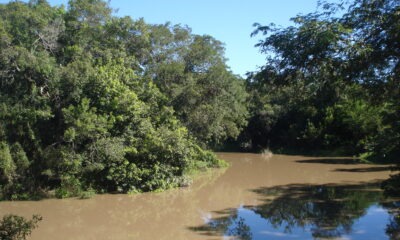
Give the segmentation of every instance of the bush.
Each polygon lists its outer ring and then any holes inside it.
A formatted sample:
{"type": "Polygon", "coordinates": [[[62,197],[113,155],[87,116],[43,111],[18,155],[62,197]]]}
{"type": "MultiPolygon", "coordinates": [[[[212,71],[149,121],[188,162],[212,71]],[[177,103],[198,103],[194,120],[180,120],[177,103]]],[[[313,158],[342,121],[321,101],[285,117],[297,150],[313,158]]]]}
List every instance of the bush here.
{"type": "Polygon", "coordinates": [[[399,197],[400,195],[400,174],[394,174],[396,175],[392,175],[390,178],[383,182],[382,186],[386,195],[394,197],[399,197]]]}
{"type": "Polygon", "coordinates": [[[23,217],[15,215],[5,215],[1,221],[0,222],[0,239],[3,240],[24,240],[25,238],[31,234],[32,230],[38,227],[38,223],[43,219],[40,215],[33,215],[33,216],[31,220],[27,220],[23,217]]]}

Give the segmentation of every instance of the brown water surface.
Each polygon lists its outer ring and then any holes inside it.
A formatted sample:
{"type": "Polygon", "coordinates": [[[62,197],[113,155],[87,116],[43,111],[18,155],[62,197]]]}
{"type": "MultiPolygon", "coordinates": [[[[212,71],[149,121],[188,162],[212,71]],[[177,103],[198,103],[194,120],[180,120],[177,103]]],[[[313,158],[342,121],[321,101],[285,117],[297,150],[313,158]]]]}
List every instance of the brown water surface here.
{"type": "Polygon", "coordinates": [[[308,186],[361,186],[373,184],[389,177],[390,173],[390,167],[386,165],[366,165],[349,158],[322,158],[295,156],[277,155],[272,156],[257,154],[229,153],[219,153],[219,157],[229,162],[231,166],[225,169],[210,170],[195,177],[193,184],[189,188],[175,189],[160,193],[150,193],[131,195],[98,195],[89,200],[69,199],[61,200],[55,199],[36,201],[12,202],[0,202],[0,215],[11,213],[29,217],[33,214],[42,214],[43,220],[33,232],[30,239],[34,240],[51,239],[113,239],[117,240],[136,239],[174,239],[223,239],[220,235],[226,234],[226,228],[221,231],[206,227],[212,219],[222,219],[229,216],[232,209],[239,209],[246,205],[248,209],[262,209],[267,199],[273,199],[278,196],[265,194],[277,189],[296,189],[289,194],[298,194],[300,198],[304,197],[303,190],[308,186]]]}

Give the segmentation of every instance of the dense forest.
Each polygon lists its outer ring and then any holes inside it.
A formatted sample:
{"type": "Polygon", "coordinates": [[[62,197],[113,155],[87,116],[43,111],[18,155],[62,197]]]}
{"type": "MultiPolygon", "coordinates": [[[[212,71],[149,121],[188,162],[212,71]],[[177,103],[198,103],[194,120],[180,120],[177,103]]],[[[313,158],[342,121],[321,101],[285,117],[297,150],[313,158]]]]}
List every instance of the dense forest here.
{"type": "Polygon", "coordinates": [[[82,196],[95,192],[129,192],[156,191],[189,184],[189,174],[200,169],[225,165],[211,151],[233,143],[242,150],[255,151],[266,149],[294,149],[298,151],[325,150],[334,153],[355,155],[378,162],[397,161],[400,151],[400,6],[399,0],[365,0],[335,4],[322,3],[318,12],[293,17],[293,26],[283,28],[273,25],[255,24],[254,34],[263,37],[257,46],[266,57],[266,64],[259,71],[249,73],[247,79],[234,75],[225,62],[224,44],[211,36],[193,34],[189,27],[169,23],[156,25],[147,23],[142,19],[115,16],[108,3],[100,0],[70,0],[68,6],[51,6],[44,0],[32,0],[27,3],[16,1],[0,6],[0,199],[22,199],[51,196],[61,197],[82,196]]]}
{"type": "MultiPolygon", "coordinates": [[[[304,15],[299,15],[291,19],[295,25],[283,29],[272,24],[268,25],[255,24],[253,35],[262,34],[263,38],[257,45],[267,57],[267,64],[258,72],[249,74],[247,81],[247,89],[250,94],[250,116],[249,123],[243,134],[245,146],[257,149],[268,147],[275,149],[293,149],[298,152],[308,152],[318,150],[332,154],[349,155],[358,156],[368,161],[379,162],[399,162],[400,152],[400,0],[362,0],[353,2],[345,1],[338,3],[320,3],[320,11],[304,15]]],[[[393,182],[386,185],[387,189],[393,190],[399,194],[400,184],[400,175],[392,177],[393,182]]]]}
{"type": "Polygon", "coordinates": [[[259,24],[255,24],[256,29],[253,34],[261,34],[266,37],[257,45],[267,57],[267,64],[258,72],[251,74],[247,81],[247,88],[251,95],[251,118],[245,134],[252,147],[263,148],[270,144],[272,148],[281,146],[307,149],[312,148],[335,150],[349,154],[358,154],[363,153],[364,157],[374,157],[381,161],[399,156],[400,150],[399,100],[400,96],[400,2],[396,0],[361,0],[348,6],[344,3],[338,4],[322,4],[321,11],[291,18],[295,25],[285,28],[279,28],[273,24],[264,26],[259,24]]]}
{"type": "Polygon", "coordinates": [[[97,192],[128,192],[155,191],[188,184],[187,174],[197,169],[223,165],[213,153],[203,149],[239,135],[245,124],[247,115],[245,86],[243,80],[231,73],[225,63],[223,44],[210,36],[193,35],[189,28],[171,24],[155,25],[146,24],[142,19],[135,21],[128,17],[114,17],[107,2],[94,0],[73,0],[67,8],[50,6],[46,1],[12,2],[0,6],[0,76],[1,80],[0,99],[0,199],[22,199],[54,193],[58,197],[66,197],[97,192]]]}

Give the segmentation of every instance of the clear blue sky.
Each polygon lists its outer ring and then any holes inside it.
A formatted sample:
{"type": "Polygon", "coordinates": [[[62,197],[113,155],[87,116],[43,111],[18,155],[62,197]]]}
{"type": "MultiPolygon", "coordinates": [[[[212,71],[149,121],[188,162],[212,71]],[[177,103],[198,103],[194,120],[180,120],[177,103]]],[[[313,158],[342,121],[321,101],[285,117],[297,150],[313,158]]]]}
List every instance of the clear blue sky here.
{"type": "MultiPolygon", "coordinates": [[[[187,25],[192,28],[193,33],[198,34],[208,34],[225,43],[227,63],[235,74],[239,74],[243,76],[246,72],[257,70],[257,66],[265,65],[265,57],[254,46],[259,39],[250,37],[251,32],[254,30],[253,23],[257,22],[265,25],[272,22],[278,25],[284,26],[288,26],[290,23],[289,19],[300,13],[308,13],[317,9],[317,0],[204,0],[110,0],[111,7],[115,9],[119,9],[116,15],[121,16],[131,16],[134,20],[143,17],[147,23],[164,23],[169,21],[173,24],[178,24],[187,25]]],[[[49,0],[50,4],[54,5],[67,4],[68,0],[49,0]]],[[[0,0],[0,3],[7,3],[7,0],[0,0]]]]}

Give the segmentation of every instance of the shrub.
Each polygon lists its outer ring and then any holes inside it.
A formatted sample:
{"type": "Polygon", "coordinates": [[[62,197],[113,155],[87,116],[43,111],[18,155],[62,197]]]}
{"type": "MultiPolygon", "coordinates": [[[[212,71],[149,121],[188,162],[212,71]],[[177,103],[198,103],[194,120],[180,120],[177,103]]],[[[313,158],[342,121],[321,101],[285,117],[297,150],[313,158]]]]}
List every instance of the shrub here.
{"type": "Polygon", "coordinates": [[[1,221],[0,222],[0,239],[5,240],[24,240],[28,236],[31,234],[32,230],[38,227],[38,222],[42,220],[42,217],[39,215],[33,215],[32,219],[31,220],[27,220],[23,217],[15,215],[5,215],[1,221]]]}

